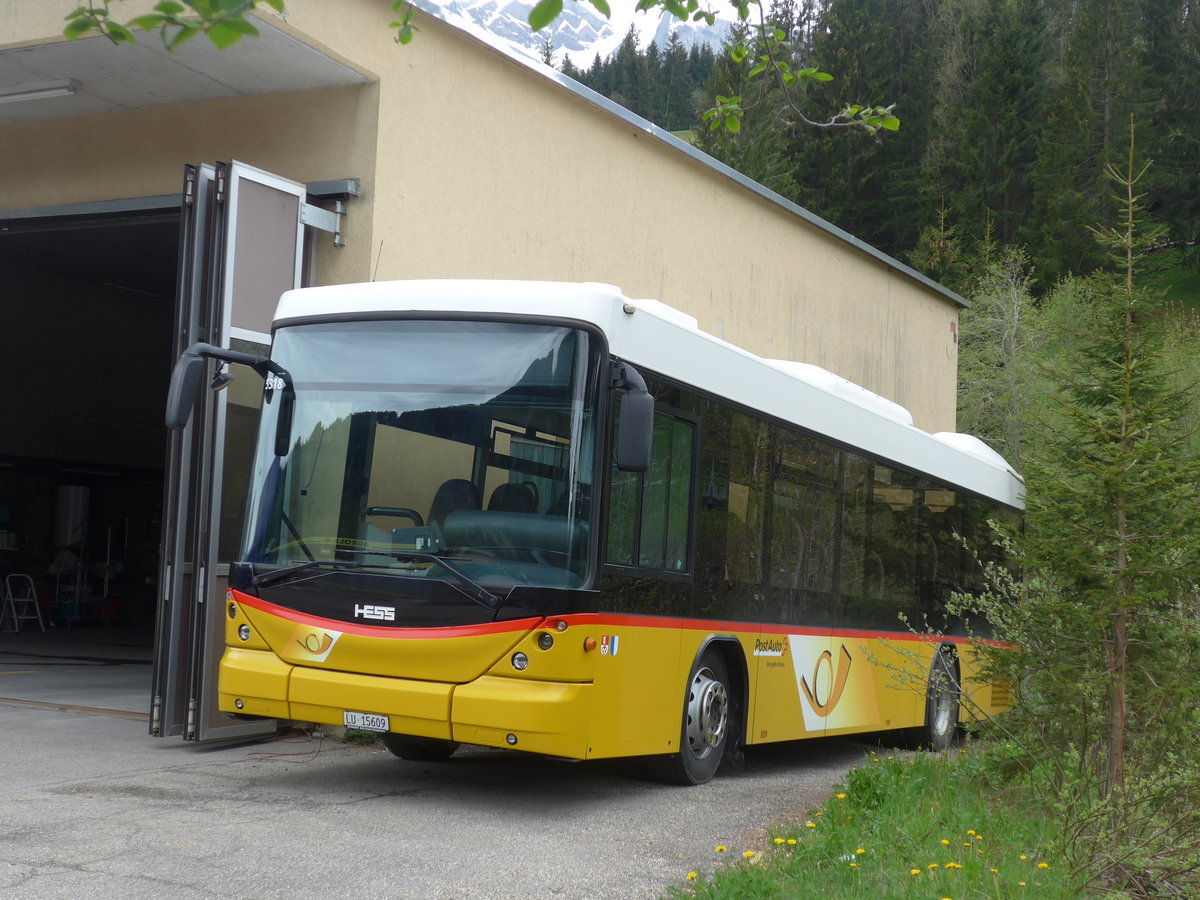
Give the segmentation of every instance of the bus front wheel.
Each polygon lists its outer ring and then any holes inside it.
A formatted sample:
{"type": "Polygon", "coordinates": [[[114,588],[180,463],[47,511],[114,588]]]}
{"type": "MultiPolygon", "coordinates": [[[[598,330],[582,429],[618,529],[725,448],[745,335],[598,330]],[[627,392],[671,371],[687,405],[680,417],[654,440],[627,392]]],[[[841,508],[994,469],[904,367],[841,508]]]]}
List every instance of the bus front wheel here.
{"type": "Polygon", "coordinates": [[[720,653],[710,650],[701,657],[691,672],[683,711],[679,752],[667,758],[667,776],[670,781],[686,785],[698,785],[709,781],[717,771],[725,754],[731,728],[731,705],[730,682],[726,665],[720,653]]]}
{"type": "Polygon", "coordinates": [[[446,760],[455,753],[459,746],[457,742],[446,740],[391,733],[383,735],[384,746],[394,755],[405,760],[430,762],[446,760]]]}

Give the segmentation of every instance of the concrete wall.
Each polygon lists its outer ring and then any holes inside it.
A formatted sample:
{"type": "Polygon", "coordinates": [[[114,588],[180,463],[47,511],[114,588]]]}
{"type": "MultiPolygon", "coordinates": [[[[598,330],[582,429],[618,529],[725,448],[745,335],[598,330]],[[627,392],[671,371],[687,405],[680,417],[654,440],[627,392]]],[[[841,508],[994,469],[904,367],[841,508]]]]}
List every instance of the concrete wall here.
{"type": "MultiPolygon", "coordinates": [[[[166,193],[177,190],[183,162],[235,158],[300,181],[360,176],[365,193],[350,204],[344,249],[335,251],[321,240],[318,276],[324,283],[411,277],[476,277],[603,281],[618,285],[630,296],[654,297],[693,314],[704,329],[765,356],[797,359],[823,366],[907,406],[923,429],[954,429],[957,309],[952,301],[617,117],[442,22],[419,15],[420,32],[409,47],[397,46],[386,24],[393,16],[386,0],[289,0],[286,21],[272,23],[380,80],[358,87],[262,96],[0,127],[0,209],[166,193]]],[[[73,0],[17,0],[17,15],[0,26],[0,46],[53,38],[73,0]]]]}

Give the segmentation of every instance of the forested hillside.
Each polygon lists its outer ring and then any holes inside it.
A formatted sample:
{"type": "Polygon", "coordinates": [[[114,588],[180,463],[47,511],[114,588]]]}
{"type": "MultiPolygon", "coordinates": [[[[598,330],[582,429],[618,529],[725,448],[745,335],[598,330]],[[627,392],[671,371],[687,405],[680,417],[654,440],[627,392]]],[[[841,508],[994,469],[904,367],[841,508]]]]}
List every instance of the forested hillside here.
{"type": "Polygon", "coordinates": [[[638,49],[632,34],[608,60],[597,59],[586,73],[566,63],[563,71],[668,129],[696,128],[699,147],[823,217],[954,287],[963,285],[969,256],[982,241],[1028,249],[1037,289],[1045,289],[1066,274],[1090,272],[1104,261],[1088,227],[1111,222],[1116,210],[1102,171],[1126,153],[1128,117],[1135,114],[1139,152],[1154,165],[1143,187],[1148,216],[1168,229],[1162,241],[1194,261],[1200,226],[1200,5],[1190,0],[777,0],[767,7],[769,21],[789,36],[793,64],[814,65],[835,75],[835,81],[811,87],[806,98],[817,118],[853,103],[893,103],[902,123],[901,131],[877,138],[860,130],[825,131],[798,124],[766,79],[747,78],[755,54],[736,64],[727,48],[713,59],[678,45],[638,49]],[[745,119],[736,135],[699,127],[699,113],[718,95],[744,97],[745,119]]]}

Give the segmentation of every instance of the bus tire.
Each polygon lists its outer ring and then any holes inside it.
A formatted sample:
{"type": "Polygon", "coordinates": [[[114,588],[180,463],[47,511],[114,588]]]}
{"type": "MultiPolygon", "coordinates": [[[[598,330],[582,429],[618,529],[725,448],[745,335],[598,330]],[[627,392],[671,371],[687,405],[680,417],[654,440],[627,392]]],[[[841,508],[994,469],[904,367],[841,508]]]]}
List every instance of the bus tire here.
{"type": "Polygon", "coordinates": [[[459,743],[453,741],[393,733],[388,733],[383,736],[384,745],[393,755],[406,760],[428,762],[443,761],[451,757],[459,747],[459,743]]]}
{"type": "Polygon", "coordinates": [[[690,673],[683,711],[678,752],[666,758],[666,780],[683,785],[696,785],[706,783],[715,775],[724,757],[730,736],[732,717],[732,698],[727,667],[722,656],[718,651],[710,649],[701,656],[690,673]]]}
{"type": "Polygon", "coordinates": [[[921,742],[930,750],[940,752],[950,749],[957,735],[961,690],[954,650],[947,645],[936,649],[931,665],[926,698],[925,722],[921,742]]]}

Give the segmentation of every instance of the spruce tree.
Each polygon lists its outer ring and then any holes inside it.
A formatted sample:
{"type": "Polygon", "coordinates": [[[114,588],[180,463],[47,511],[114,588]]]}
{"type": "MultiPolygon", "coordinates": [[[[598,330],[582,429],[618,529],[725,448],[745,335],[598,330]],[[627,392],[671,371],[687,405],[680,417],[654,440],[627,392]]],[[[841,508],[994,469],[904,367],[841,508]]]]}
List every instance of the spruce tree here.
{"type": "Polygon", "coordinates": [[[1200,609],[1197,602],[1197,573],[1200,569],[1200,467],[1185,428],[1191,393],[1174,388],[1162,367],[1153,297],[1140,288],[1135,274],[1142,250],[1162,235],[1140,224],[1138,186],[1146,170],[1135,165],[1131,125],[1126,165],[1105,170],[1118,189],[1119,220],[1093,230],[1113,259],[1117,274],[1094,276],[1092,327],[1078,337],[1071,352],[1054,361],[1057,415],[1047,420],[1042,449],[1027,462],[1026,532],[1021,542],[1026,585],[998,602],[985,602],[999,637],[1012,647],[990,654],[1004,680],[1019,691],[1014,713],[998,722],[1027,747],[1036,786],[1063,812],[1062,830],[1071,840],[1062,850],[1101,885],[1116,892],[1157,884],[1164,896],[1195,896],[1200,887],[1200,694],[1200,609]]]}

